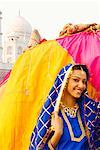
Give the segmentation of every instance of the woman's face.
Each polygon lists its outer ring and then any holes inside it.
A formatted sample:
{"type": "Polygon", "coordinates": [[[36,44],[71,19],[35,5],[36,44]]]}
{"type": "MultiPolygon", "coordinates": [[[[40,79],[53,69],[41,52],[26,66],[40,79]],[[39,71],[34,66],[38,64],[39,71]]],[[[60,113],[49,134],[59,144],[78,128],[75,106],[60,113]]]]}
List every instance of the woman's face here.
{"type": "Polygon", "coordinates": [[[68,81],[67,90],[67,91],[71,96],[75,98],[79,98],[83,92],[86,88],[87,81],[87,77],[85,72],[81,70],[73,70],[73,71],[68,81]]]}

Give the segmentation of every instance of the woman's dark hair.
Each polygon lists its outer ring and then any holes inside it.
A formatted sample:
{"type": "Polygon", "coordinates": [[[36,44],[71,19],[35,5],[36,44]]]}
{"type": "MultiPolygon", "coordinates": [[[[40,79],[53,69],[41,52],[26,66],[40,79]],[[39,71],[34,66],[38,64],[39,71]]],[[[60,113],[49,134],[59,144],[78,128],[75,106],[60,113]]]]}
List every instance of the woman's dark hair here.
{"type": "Polygon", "coordinates": [[[78,64],[79,65],[74,65],[72,68],[72,70],[82,70],[86,72],[87,80],[89,79],[89,73],[88,69],[86,65],[78,64]]]}

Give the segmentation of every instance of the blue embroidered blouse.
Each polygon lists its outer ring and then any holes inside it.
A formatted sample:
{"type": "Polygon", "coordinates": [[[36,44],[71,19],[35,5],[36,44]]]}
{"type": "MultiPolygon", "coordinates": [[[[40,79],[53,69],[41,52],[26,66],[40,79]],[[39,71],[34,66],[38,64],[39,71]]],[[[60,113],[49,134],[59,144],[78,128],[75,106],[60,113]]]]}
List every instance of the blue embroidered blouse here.
{"type": "MultiPolygon", "coordinates": [[[[59,115],[63,120],[63,126],[64,126],[63,130],[63,134],[60,140],[55,149],[56,150],[74,150],[72,149],[77,150],[88,150],[89,146],[88,145],[88,141],[85,135],[82,140],[79,142],[75,141],[71,141],[71,138],[67,123],[66,122],[63,117],[61,113],[61,111],[59,115]]],[[[78,118],[77,116],[73,118],[69,116],[67,116],[68,119],[72,128],[72,129],[74,136],[74,137],[79,138],[81,136],[82,132],[80,128],[79,121],[78,123],[78,118]]],[[[47,143],[44,148],[44,150],[48,150],[49,149],[47,145],[47,143]]],[[[84,124],[84,121],[82,115],[81,116],[82,124],[84,124]]]]}
{"type": "MultiPolygon", "coordinates": [[[[56,148],[56,150],[74,150],[72,149],[77,150],[88,150],[88,142],[86,136],[84,137],[83,138],[80,142],[72,141],[71,142],[70,132],[69,132],[67,124],[62,116],[62,114],[60,115],[63,119],[63,126],[64,124],[63,134],[56,148]]],[[[68,119],[72,128],[73,133],[76,138],[79,138],[81,136],[82,132],[80,128],[80,127],[77,116],[74,118],[73,118],[69,116],[67,116],[68,119]]],[[[82,122],[83,124],[83,119],[82,122]]]]}

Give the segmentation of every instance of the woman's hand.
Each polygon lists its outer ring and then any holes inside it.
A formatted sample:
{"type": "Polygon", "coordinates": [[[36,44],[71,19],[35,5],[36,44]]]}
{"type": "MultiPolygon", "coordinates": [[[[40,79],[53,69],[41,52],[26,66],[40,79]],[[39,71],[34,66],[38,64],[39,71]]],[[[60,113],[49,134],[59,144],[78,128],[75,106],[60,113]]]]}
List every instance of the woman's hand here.
{"type": "Polygon", "coordinates": [[[61,117],[60,118],[57,112],[54,112],[52,116],[51,123],[52,128],[53,126],[54,134],[51,138],[48,143],[48,145],[50,149],[50,150],[54,150],[60,139],[63,133],[63,121],[61,117]]]}
{"type": "Polygon", "coordinates": [[[55,131],[55,134],[62,135],[63,133],[63,121],[61,117],[59,116],[57,112],[54,112],[52,116],[51,123],[52,126],[54,131],[55,131]]]}

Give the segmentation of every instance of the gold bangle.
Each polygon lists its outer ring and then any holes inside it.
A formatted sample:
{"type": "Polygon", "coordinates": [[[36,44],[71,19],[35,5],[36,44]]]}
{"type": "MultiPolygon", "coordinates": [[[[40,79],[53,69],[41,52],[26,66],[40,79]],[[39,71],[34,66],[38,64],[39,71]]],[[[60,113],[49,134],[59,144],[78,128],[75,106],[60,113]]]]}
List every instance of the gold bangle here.
{"type": "Polygon", "coordinates": [[[49,140],[48,145],[48,146],[50,149],[51,150],[55,150],[55,149],[52,143],[51,144],[51,140],[49,140]]]}

